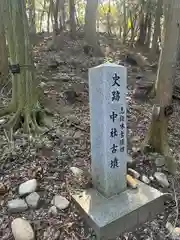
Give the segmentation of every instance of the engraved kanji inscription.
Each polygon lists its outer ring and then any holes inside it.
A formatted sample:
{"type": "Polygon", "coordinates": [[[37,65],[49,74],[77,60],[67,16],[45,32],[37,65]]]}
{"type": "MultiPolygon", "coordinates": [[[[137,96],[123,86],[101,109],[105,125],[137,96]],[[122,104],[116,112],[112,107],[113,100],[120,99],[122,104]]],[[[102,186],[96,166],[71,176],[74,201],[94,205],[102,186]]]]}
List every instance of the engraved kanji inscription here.
{"type": "Polygon", "coordinates": [[[112,101],[119,101],[120,99],[120,93],[117,89],[116,91],[112,91],[112,101]]]}
{"type": "Polygon", "coordinates": [[[113,123],[118,116],[118,114],[117,114],[113,111],[111,115],[110,114],[110,119],[114,120],[113,121],[113,123]]]}
{"type": "Polygon", "coordinates": [[[120,78],[117,74],[116,72],[113,77],[113,81],[114,81],[112,85],[112,86],[116,86],[114,85],[120,86],[119,80],[120,78]]]}
{"type": "Polygon", "coordinates": [[[114,137],[118,136],[118,133],[116,128],[112,128],[110,134],[110,135],[113,139],[114,137]]]}
{"type": "Polygon", "coordinates": [[[115,157],[112,161],[111,159],[111,163],[110,167],[113,168],[118,168],[119,166],[118,162],[120,161],[115,157]]]}

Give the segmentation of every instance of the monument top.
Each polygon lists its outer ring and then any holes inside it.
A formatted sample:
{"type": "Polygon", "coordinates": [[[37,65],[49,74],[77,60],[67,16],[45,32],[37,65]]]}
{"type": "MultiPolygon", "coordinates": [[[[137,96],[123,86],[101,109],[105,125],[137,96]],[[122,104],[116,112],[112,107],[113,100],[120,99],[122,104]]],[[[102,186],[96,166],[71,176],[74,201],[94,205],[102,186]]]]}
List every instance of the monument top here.
{"type": "Polygon", "coordinates": [[[110,67],[118,67],[124,69],[125,67],[121,65],[116,64],[116,63],[107,62],[102,64],[101,64],[97,66],[90,68],[89,70],[96,68],[110,67]]]}

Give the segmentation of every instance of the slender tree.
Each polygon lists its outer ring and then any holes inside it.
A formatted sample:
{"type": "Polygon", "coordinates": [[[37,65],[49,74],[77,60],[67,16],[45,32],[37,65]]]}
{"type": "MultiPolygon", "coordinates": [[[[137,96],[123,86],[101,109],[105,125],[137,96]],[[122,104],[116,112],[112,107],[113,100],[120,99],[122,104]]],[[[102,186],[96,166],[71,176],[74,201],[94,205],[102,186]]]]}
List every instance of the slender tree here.
{"type": "Polygon", "coordinates": [[[76,27],[75,12],[75,0],[69,0],[69,7],[70,23],[70,28],[71,36],[74,40],[75,39],[76,33],[76,27]]]}
{"type": "Polygon", "coordinates": [[[51,10],[51,2],[49,2],[49,4],[47,16],[47,31],[49,34],[50,30],[50,24],[51,10]]]}
{"type": "Polygon", "coordinates": [[[127,42],[126,41],[127,33],[127,13],[126,0],[124,0],[123,3],[123,7],[124,21],[123,36],[123,43],[127,42]]]}
{"type": "Polygon", "coordinates": [[[148,15],[146,14],[145,16],[145,1],[143,0],[141,0],[140,11],[139,25],[140,29],[139,33],[139,37],[137,41],[137,44],[142,45],[144,45],[146,37],[146,33],[147,23],[148,15]]]}
{"type": "Polygon", "coordinates": [[[107,19],[107,29],[108,35],[111,35],[112,34],[111,25],[111,1],[109,0],[108,2],[108,6],[107,19]]]}
{"type": "Polygon", "coordinates": [[[152,10],[153,12],[152,0],[149,0],[148,4],[147,5],[147,21],[146,32],[147,30],[146,34],[146,38],[145,43],[148,49],[149,49],[151,40],[152,30],[152,10]]]}
{"type": "Polygon", "coordinates": [[[35,6],[35,0],[28,0],[29,15],[29,19],[30,33],[31,33],[35,34],[36,32],[36,21],[35,6]]]}
{"type": "Polygon", "coordinates": [[[152,58],[155,57],[156,54],[159,49],[158,46],[158,39],[160,36],[161,35],[160,20],[162,13],[162,8],[163,0],[157,0],[156,7],[155,15],[154,30],[152,44],[151,50],[151,54],[152,58]]]}
{"type": "Polygon", "coordinates": [[[100,1],[96,0],[92,1],[93,0],[87,0],[86,8],[85,13],[85,38],[88,44],[94,48],[94,53],[98,55],[102,55],[102,53],[99,45],[98,42],[96,30],[96,20],[97,14],[98,2],[100,1]]]}
{"type": "Polygon", "coordinates": [[[148,133],[145,140],[145,145],[149,145],[153,147],[156,151],[162,153],[166,158],[166,164],[170,172],[174,172],[176,165],[174,159],[170,155],[168,144],[167,136],[168,124],[168,117],[165,113],[166,107],[170,105],[172,100],[173,84],[174,73],[176,66],[177,54],[177,50],[180,44],[179,39],[179,32],[180,26],[179,28],[180,14],[180,7],[179,0],[172,0],[167,11],[168,13],[166,21],[165,35],[164,40],[164,44],[162,48],[159,63],[159,67],[157,76],[156,87],[156,103],[153,108],[152,118],[148,133]]]}
{"type": "Polygon", "coordinates": [[[61,31],[65,30],[66,27],[65,22],[66,18],[65,9],[65,0],[60,0],[59,9],[59,22],[60,30],[63,30],[61,31]]]}
{"type": "Polygon", "coordinates": [[[58,26],[58,19],[59,5],[59,1],[61,0],[55,0],[55,3],[54,0],[51,0],[51,8],[53,19],[53,31],[52,42],[51,44],[53,48],[57,48],[57,42],[58,26]]]}
{"type": "Polygon", "coordinates": [[[42,26],[45,13],[46,9],[47,0],[44,0],[43,5],[43,6],[40,18],[40,26],[39,29],[41,33],[42,30],[42,26]]]}

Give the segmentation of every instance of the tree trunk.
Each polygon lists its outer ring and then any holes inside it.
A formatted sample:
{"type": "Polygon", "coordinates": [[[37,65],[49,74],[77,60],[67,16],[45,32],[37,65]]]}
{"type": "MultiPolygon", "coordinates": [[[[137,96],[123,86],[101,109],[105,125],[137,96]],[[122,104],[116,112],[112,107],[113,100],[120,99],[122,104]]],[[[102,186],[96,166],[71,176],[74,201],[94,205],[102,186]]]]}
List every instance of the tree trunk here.
{"type": "Polygon", "coordinates": [[[146,4],[146,13],[145,28],[145,44],[148,49],[149,49],[150,45],[151,37],[152,19],[152,0],[149,0],[146,4]]]}
{"type": "Polygon", "coordinates": [[[35,34],[36,34],[36,21],[35,6],[35,0],[28,0],[29,15],[29,19],[30,31],[29,29],[30,33],[35,34]]]}
{"type": "Polygon", "coordinates": [[[123,5],[124,20],[124,24],[123,35],[123,42],[125,45],[126,40],[127,30],[127,12],[126,5],[126,1],[124,0],[123,5]]]}
{"type": "Polygon", "coordinates": [[[152,21],[152,16],[150,12],[149,11],[148,17],[147,28],[146,41],[146,45],[149,50],[150,45],[151,37],[152,21]]]}
{"type": "Polygon", "coordinates": [[[116,2],[116,7],[119,14],[118,15],[118,25],[119,29],[118,34],[119,32],[119,37],[121,40],[122,32],[122,26],[121,13],[120,15],[121,11],[121,4],[118,2],[116,2]]]}
{"type": "Polygon", "coordinates": [[[132,12],[130,9],[129,14],[129,15],[131,23],[131,37],[130,42],[132,47],[134,44],[135,32],[135,28],[132,16],[132,12]]]}
{"type": "Polygon", "coordinates": [[[59,9],[59,24],[60,32],[64,30],[65,30],[65,0],[60,0],[59,9]]]}
{"type": "Polygon", "coordinates": [[[154,31],[153,37],[151,51],[151,57],[153,58],[155,57],[158,50],[159,50],[158,43],[158,37],[161,35],[160,30],[160,20],[162,12],[162,8],[163,0],[157,0],[157,3],[155,15],[154,31]]]}
{"type": "Polygon", "coordinates": [[[85,19],[85,39],[88,44],[94,48],[94,53],[97,55],[102,55],[102,53],[100,47],[98,43],[96,29],[96,22],[97,12],[98,4],[98,0],[93,0],[95,1],[89,0],[87,0],[86,8],[85,19]]]}
{"type": "Polygon", "coordinates": [[[147,18],[147,14],[145,18],[145,6],[144,8],[145,3],[144,0],[141,0],[141,9],[140,13],[139,26],[140,28],[139,37],[137,41],[137,44],[142,45],[144,45],[146,36],[146,30],[147,18]]]}
{"type": "Polygon", "coordinates": [[[45,11],[47,0],[44,0],[43,7],[40,19],[40,33],[42,30],[42,25],[44,17],[45,11]]]}
{"type": "Polygon", "coordinates": [[[23,128],[24,132],[29,133],[31,132],[36,133],[40,131],[46,130],[40,126],[44,123],[43,113],[38,97],[38,83],[35,78],[34,65],[33,65],[31,44],[30,43],[28,22],[26,14],[25,0],[1,0],[1,7],[6,6],[3,17],[4,21],[7,25],[7,37],[10,56],[10,65],[16,65],[16,70],[19,69],[17,63],[20,67],[20,71],[16,71],[16,73],[12,74],[12,98],[11,102],[8,107],[0,112],[0,116],[14,113],[13,117],[10,117],[9,121],[5,126],[15,131],[19,128],[23,128]]]}
{"type": "Polygon", "coordinates": [[[65,5],[65,0],[63,0],[62,9],[61,7],[62,13],[62,20],[63,30],[66,30],[66,18],[65,5]]]}
{"type": "Polygon", "coordinates": [[[156,87],[155,85],[156,91],[156,103],[153,108],[152,119],[147,136],[145,142],[146,145],[150,145],[154,150],[163,154],[166,158],[166,164],[170,172],[174,172],[176,167],[174,159],[169,155],[169,150],[167,137],[168,123],[168,117],[164,113],[165,107],[170,105],[172,100],[173,84],[175,69],[176,69],[177,51],[179,43],[180,36],[179,35],[180,30],[179,25],[177,22],[180,21],[180,7],[179,0],[172,0],[170,7],[168,10],[168,14],[166,24],[164,43],[161,53],[159,63],[159,67],[157,76],[156,87]]]}
{"type": "Polygon", "coordinates": [[[51,3],[49,3],[48,13],[47,20],[47,31],[49,34],[50,30],[50,24],[51,10],[51,3]]]}
{"type": "Polygon", "coordinates": [[[99,33],[100,29],[100,25],[101,21],[100,20],[100,16],[98,14],[96,21],[96,32],[99,33]]]}
{"type": "Polygon", "coordinates": [[[112,33],[111,26],[111,1],[109,0],[109,4],[108,2],[109,6],[108,7],[107,20],[107,30],[109,37],[112,33]]]}
{"type": "MultiPolygon", "coordinates": [[[[8,73],[8,54],[6,42],[4,26],[1,15],[0,17],[0,83],[3,84],[4,84],[7,79],[8,73]]],[[[0,13],[1,14],[2,14],[2,12],[0,13]]]]}
{"type": "Polygon", "coordinates": [[[139,45],[144,45],[146,33],[145,32],[145,23],[144,16],[144,12],[142,12],[140,18],[140,29],[139,38],[137,42],[139,45]]]}
{"type": "Polygon", "coordinates": [[[56,0],[55,4],[53,4],[53,9],[54,23],[54,29],[57,36],[58,28],[58,16],[59,4],[59,0],[56,0]]]}
{"type": "Polygon", "coordinates": [[[76,27],[75,12],[75,0],[69,0],[69,7],[70,23],[70,30],[72,39],[75,39],[76,35],[76,27]]]}
{"type": "Polygon", "coordinates": [[[51,4],[52,8],[51,8],[54,20],[53,25],[53,30],[52,43],[52,47],[56,49],[57,47],[57,42],[58,26],[58,16],[59,4],[59,0],[56,0],[55,5],[54,2],[55,1],[51,0],[51,4]]]}

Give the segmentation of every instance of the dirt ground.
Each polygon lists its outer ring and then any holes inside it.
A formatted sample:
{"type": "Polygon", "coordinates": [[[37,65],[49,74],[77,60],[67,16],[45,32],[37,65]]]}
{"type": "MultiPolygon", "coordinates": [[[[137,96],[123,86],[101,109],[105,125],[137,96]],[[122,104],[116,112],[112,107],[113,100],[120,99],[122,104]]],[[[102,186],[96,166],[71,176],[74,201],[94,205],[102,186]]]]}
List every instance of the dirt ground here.
{"type": "MultiPolygon", "coordinates": [[[[13,239],[10,227],[11,221],[16,217],[23,217],[31,223],[35,232],[37,240],[52,240],[71,239],[76,240],[95,239],[93,231],[87,227],[79,215],[75,207],[70,198],[70,193],[71,189],[74,185],[74,178],[69,168],[74,166],[84,169],[90,169],[90,127],[88,93],[88,68],[99,64],[103,62],[103,58],[88,57],[82,52],[83,38],[72,42],[66,34],[63,49],[58,51],[48,51],[47,46],[49,38],[45,37],[34,49],[35,60],[37,69],[37,76],[40,81],[45,96],[44,103],[53,113],[53,121],[54,127],[47,132],[34,139],[28,139],[28,137],[19,133],[14,134],[12,139],[7,139],[6,135],[2,129],[0,138],[1,152],[0,181],[7,186],[7,192],[0,200],[0,240],[9,240],[13,239]],[[19,214],[8,213],[7,202],[18,196],[17,191],[19,185],[25,181],[32,178],[32,176],[38,179],[38,192],[41,197],[41,206],[36,210],[28,210],[19,214]],[[47,213],[51,205],[51,200],[55,194],[60,194],[70,200],[70,206],[65,210],[59,211],[57,216],[51,216],[47,213]]],[[[161,157],[157,154],[146,153],[142,153],[139,149],[145,136],[150,119],[153,100],[147,99],[142,101],[133,99],[131,94],[139,75],[145,81],[150,78],[154,78],[155,74],[151,70],[143,69],[137,66],[132,66],[128,65],[128,92],[127,96],[128,106],[128,152],[133,158],[134,168],[142,175],[151,176],[157,171],[157,167],[155,163],[156,158],[161,157]]],[[[168,177],[171,186],[167,189],[162,188],[156,181],[152,181],[150,185],[164,192],[172,193],[172,198],[166,202],[165,211],[154,220],[142,225],[133,232],[126,233],[117,239],[126,240],[159,240],[172,239],[168,231],[165,226],[167,221],[180,228],[180,221],[178,218],[178,204],[180,196],[179,180],[180,176],[179,167],[176,176],[172,176],[167,173],[165,169],[161,169],[168,177]]],[[[169,125],[169,143],[173,155],[179,162],[180,127],[180,104],[177,100],[173,102],[175,110],[171,118],[169,125]]],[[[113,50],[110,51],[108,57],[114,61],[121,61],[127,48],[113,41],[113,50]]],[[[102,41],[107,40],[102,35],[102,41]]]]}

